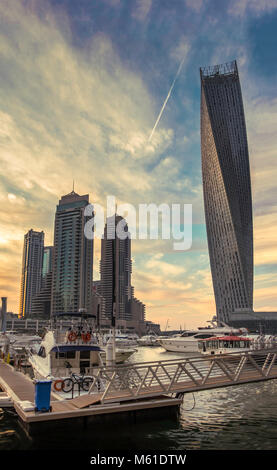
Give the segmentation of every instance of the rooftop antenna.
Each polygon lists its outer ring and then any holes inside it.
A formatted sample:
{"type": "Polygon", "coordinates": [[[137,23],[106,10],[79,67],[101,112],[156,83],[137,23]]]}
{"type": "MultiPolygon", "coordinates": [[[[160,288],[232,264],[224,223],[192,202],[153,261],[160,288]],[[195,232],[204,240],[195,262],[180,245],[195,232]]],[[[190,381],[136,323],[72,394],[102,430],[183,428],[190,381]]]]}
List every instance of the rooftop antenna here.
{"type": "Polygon", "coordinates": [[[73,188],[72,192],[74,192],[74,178],[73,181],[73,188]]]}

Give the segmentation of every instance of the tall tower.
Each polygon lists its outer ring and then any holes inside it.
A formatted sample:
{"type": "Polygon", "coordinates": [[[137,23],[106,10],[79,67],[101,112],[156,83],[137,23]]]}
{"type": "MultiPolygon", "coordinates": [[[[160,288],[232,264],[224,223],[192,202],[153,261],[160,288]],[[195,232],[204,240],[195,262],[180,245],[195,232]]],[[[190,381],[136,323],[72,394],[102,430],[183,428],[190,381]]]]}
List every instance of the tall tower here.
{"type": "Polygon", "coordinates": [[[35,317],[45,319],[49,319],[51,311],[51,303],[52,281],[52,264],[53,250],[53,246],[44,246],[43,258],[42,277],[41,288],[38,294],[33,298],[32,303],[32,311],[35,317]]]}
{"type": "Polygon", "coordinates": [[[42,278],[43,253],[44,249],[44,231],[38,232],[31,229],[25,234],[24,239],[21,280],[20,299],[19,314],[20,318],[32,316],[32,300],[40,290],[41,286],[42,278]]]}
{"type": "Polygon", "coordinates": [[[253,307],[253,232],[251,186],[247,138],[242,96],[236,61],[225,64],[201,68],[200,72],[201,82],[201,138],[202,170],[205,214],[209,253],[218,320],[228,322],[233,312],[239,311],[252,311],[253,307]]]}
{"type": "Polygon", "coordinates": [[[104,299],[104,317],[111,320],[113,309],[113,301],[115,300],[116,308],[116,320],[132,320],[131,307],[132,292],[131,279],[131,243],[130,236],[126,222],[121,216],[115,215],[107,219],[104,231],[104,236],[101,241],[101,250],[100,273],[101,278],[100,287],[100,293],[104,299]],[[120,222],[122,229],[126,234],[126,238],[122,239],[117,235],[116,230],[120,222]],[[115,299],[113,297],[115,292],[115,299]]]}
{"type": "Polygon", "coordinates": [[[42,277],[44,281],[44,279],[48,273],[52,271],[52,266],[53,250],[53,246],[45,246],[44,249],[43,260],[42,277]]]}
{"type": "Polygon", "coordinates": [[[92,286],[93,276],[93,241],[86,238],[84,234],[84,228],[87,218],[84,214],[85,208],[89,203],[89,196],[85,195],[81,196],[73,191],[70,194],[62,196],[57,207],[55,218],[54,241],[54,250],[52,264],[52,287],[51,314],[70,313],[77,313],[81,307],[89,310],[91,303],[92,286]]]}

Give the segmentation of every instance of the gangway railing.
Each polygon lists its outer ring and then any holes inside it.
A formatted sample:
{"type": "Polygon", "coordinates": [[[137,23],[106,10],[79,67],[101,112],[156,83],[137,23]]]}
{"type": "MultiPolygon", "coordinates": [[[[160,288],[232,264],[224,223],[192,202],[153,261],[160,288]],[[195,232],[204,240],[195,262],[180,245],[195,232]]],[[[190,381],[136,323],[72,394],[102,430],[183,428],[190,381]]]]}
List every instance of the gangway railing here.
{"type": "Polygon", "coordinates": [[[93,375],[93,381],[90,388],[89,393],[101,393],[101,402],[132,400],[142,398],[149,398],[162,395],[177,396],[184,393],[260,381],[277,378],[277,348],[269,350],[233,353],[226,355],[183,357],[185,358],[159,361],[152,361],[141,363],[128,363],[107,367],[99,367],[93,375]]]}

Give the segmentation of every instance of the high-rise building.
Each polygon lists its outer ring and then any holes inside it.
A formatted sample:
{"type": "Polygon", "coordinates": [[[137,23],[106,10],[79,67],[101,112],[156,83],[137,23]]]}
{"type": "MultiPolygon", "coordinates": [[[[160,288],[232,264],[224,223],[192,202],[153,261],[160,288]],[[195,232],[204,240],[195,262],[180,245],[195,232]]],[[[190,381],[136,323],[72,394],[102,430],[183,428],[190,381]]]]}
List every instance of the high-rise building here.
{"type": "Polygon", "coordinates": [[[105,300],[105,310],[104,315],[111,318],[113,307],[113,295],[115,291],[116,309],[116,318],[126,320],[131,319],[130,307],[131,293],[132,295],[131,286],[131,245],[130,236],[126,222],[121,216],[116,215],[108,218],[104,231],[104,236],[101,241],[101,254],[100,269],[101,285],[100,292],[105,300]],[[124,231],[127,235],[125,239],[119,238],[116,233],[116,228],[120,221],[124,226],[124,231]]]}
{"type": "Polygon", "coordinates": [[[41,288],[38,294],[33,298],[32,303],[32,312],[34,317],[44,319],[49,319],[51,311],[51,303],[52,281],[52,272],[48,272],[44,277],[42,283],[41,288]]]}
{"type": "Polygon", "coordinates": [[[25,317],[27,318],[32,316],[32,301],[41,288],[44,244],[44,231],[38,232],[31,229],[25,234],[24,239],[21,280],[20,298],[19,315],[21,318],[25,317]]]}
{"type": "Polygon", "coordinates": [[[253,311],[253,233],[251,188],[248,147],[242,96],[237,65],[235,61],[225,64],[200,68],[201,84],[201,144],[203,187],[206,224],[211,269],[218,321],[228,322],[232,312],[253,311]]]}
{"type": "Polygon", "coordinates": [[[144,324],[145,314],[145,305],[134,297],[134,290],[131,284],[132,263],[131,256],[131,240],[126,221],[118,214],[107,219],[101,244],[100,278],[100,282],[97,286],[97,291],[100,295],[102,299],[102,307],[101,318],[102,322],[110,326],[113,312],[113,304],[115,307],[116,325],[119,327],[140,330],[142,324],[144,324]],[[121,233],[127,234],[122,237],[118,235],[119,223],[121,233]]]}
{"type": "Polygon", "coordinates": [[[52,266],[53,246],[44,246],[43,256],[42,277],[41,288],[32,301],[32,312],[35,317],[40,318],[47,319],[50,317],[51,307],[52,278],[52,266]]]}
{"type": "Polygon", "coordinates": [[[54,249],[52,265],[53,272],[52,283],[52,290],[51,311],[52,315],[63,313],[76,313],[82,308],[89,309],[91,304],[92,285],[93,277],[93,241],[85,237],[84,232],[84,227],[88,218],[84,214],[85,209],[89,202],[89,196],[85,195],[81,196],[73,191],[69,195],[62,196],[56,209],[54,237],[54,249]]]}
{"type": "Polygon", "coordinates": [[[44,247],[43,262],[42,274],[43,280],[47,274],[52,271],[52,266],[53,250],[53,246],[46,246],[44,247]]]}

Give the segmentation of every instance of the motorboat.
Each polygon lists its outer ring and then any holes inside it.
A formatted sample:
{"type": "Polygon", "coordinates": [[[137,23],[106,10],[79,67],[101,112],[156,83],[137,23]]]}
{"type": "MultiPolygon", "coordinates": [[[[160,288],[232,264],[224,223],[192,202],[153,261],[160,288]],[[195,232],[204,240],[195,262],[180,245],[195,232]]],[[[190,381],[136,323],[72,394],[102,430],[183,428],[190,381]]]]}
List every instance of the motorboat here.
{"type": "Polygon", "coordinates": [[[32,342],[37,342],[41,340],[41,337],[38,335],[32,335],[25,333],[19,333],[13,330],[9,330],[11,331],[1,332],[0,335],[0,347],[1,347],[8,342],[10,345],[13,344],[17,343],[19,345],[27,345],[32,342]]]}
{"type": "MultiPolygon", "coordinates": [[[[40,343],[33,346],[28,349],[28,360],[32,366],[35,378],[40,379],[46,379],[59,380],[66,377],[71,373],[92,376],[97,368],[106,364],[107,356],[107,345],[100,344],[97,336],[88,320],[88,314],[77,323],[72,322],[72,326],[67,329],[62,329],[55,324],[47,329],[40,343]]],[[[121,363],[128,359],[136,350],[130,349],[124,349],[115,347],[115,363],[121,363]]]]}
{"type": "Polygon", "coordinates": [[[0,347],[2,358],[7,362],[13,365],[17,358],[21,358],[25,356],[27,349],[33,346],[38,345],[41,341],[41,336],[37,335],[22,334],[15,331],[9,331],[0,333],[0,347]]]}
{"type": "Polygon", "coordinates": [[[143,346],[158,346],[159,344],[158,338],[156,335],[152,335],[151,334],[143,336],[137,340],[138,344],[138,345],[143,346]]]}
{"type": "Polygon", "coordinates": [[[234,335],[228,336],[216,336],[206,339],[202,339],[198,341],[198,349],[201,354],[206,356],[209,355],[224,355],[232,354],[233,357],[238,353],[247,352],[253,350],[253,339],[249,337],[238,336],[234,335]]]}
{"type": "Polygon", "coordinates": [[[100,343],[104,346],[106,346],[111,337],[112,338],[115,337],[115,343],[116,347],[121,348],[132,348],[136,346],[137,346],[138,342],[136,341],[139,339],[138,335],[133,334],[123,333],[121,330],[115,329],[114,333],[112,329],[111,328],[108,332],[104,333],[100,333],[99,338],[100,343]]]}
{"type": "Polygon", "coordinates": [[[70,371],[77,374],[92,374],[95,368],[103,365],[100,354],[101,350],[97,340],[90,330],[82,329],[81,331],[73,328],[66,330],[61,330],[53,328],[49,328],[46,332],[40,344],[29,348],[29,355],[28,359],[33,369],[34,375],[36,379],[46,379],[57,380],[68,376],[70,371]]]}
{"type": "MultiPolygon", "coordinates": [[[[115,356],[116,354],[115,360],[116,364],[121,364],[123,363],[137,351],[136,349],[126,348],[120,348],[116,347],[115,352],[115,356]]],[[[105,348],[101,348],[100,354],[103,364],[106,364],[107,350],[107,346],[103,347],[105,348]]]]}
{"type": "Polygon", "coordinates": [[[248,334],[247,330],[244,328],[233,328],[225,324],[222,326],[217,326],[213,324],[205,328],[199,328],[195,330],[185,330],[181,335],[173,337],[160,338],[159,343],[164,349],[170,352],[180,352],[184,353],[198,352],[198,341],[203,339],[207,339],[216,336],[225,336],[233,334],[239,335],[248,334]]]}

